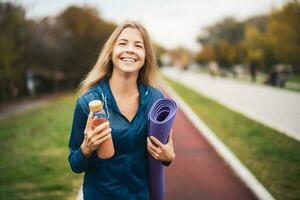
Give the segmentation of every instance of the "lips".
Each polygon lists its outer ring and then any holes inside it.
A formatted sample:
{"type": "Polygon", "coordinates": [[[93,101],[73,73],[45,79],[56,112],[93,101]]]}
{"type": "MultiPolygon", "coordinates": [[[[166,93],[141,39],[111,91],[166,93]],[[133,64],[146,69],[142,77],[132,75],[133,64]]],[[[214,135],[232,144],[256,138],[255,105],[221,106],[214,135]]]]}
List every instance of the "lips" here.
{"type": "Polygon", "coordinates": [[[137,59],[129,57],[122,57],[120,58],[123,62],[128,63],[133,63],[137,61],[137,59]]]}

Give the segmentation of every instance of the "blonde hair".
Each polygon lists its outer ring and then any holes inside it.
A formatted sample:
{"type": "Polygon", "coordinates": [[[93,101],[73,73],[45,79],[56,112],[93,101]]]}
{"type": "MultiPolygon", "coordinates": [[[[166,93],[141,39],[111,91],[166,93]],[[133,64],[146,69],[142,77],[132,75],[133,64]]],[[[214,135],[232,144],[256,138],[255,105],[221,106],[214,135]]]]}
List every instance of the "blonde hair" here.
{"type": "Polygon", "coordinates": [[[144,44],[145,50],[145,60],[144,64],[140,70],[138,77],[137,82],[142,84],[154,86],[156,81],[156,71],[157,67],[155,55],[150,39],[149,35],[146,29],[140,24],[136,22],[132,21],[128,21],[123,24],[119,25],[113,32],[110,36],[104,45],[101,51],[98,59],[96,63],[90,72],[86,76],[79,86],[79,95],[81,95],[88,91],[93,86],[105,79],[111,77],[113,69],[112,57],[112,53],[117,39],[121,33],[125,28],[133,28],[139,30],[142,36],[144,44]]]}

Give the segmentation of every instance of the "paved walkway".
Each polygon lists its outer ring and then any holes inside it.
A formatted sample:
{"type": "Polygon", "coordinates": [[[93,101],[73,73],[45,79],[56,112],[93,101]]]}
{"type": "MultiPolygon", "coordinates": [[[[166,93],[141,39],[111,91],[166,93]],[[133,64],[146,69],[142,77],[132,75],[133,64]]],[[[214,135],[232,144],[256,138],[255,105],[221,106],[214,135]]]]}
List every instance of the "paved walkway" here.
{"type": "Polygon", "coordinates": [[[208,75],[187,71],[179,71],[169,68],[164,68],[163,73],[170,78],[175,80],[197,91],[202,94],[211,98],[230,108],[266,125],[274,128],[300,141],[300,93],[279,89],[261,85],[248,83],[217,77],[211,77],[208,75]]]}
{"type": "Polygon", "coordinates": [[[181,199],[190,200],[215,200],[224,199],[236,200],[241,199],[245,200],[250,199],[257,199],[254,195],[239,179],[231,170],[227,164],[223,161],[212,147],[197,130],[183,113],[180,109],[176,115],[176,119],[174,125],[174,134],[173,136],[176,158],[171,165],[165,170],[166,178],[166,200],[183,200],[181,199]]]}
{"type": "Polygon", "coordinates": [[[49,94],[35,98],[36,99],[26,99],[21,101],[11,102],[5,104],[1,104],[0,107],[0,120],[7,118],[11,116],[19,114],[28,110],[30,110],[41,106],[44,105],[52,100],[62,97],[68,94],[70,94],[70,92],[62,92],[64,93],[59,93],[49,94]]]}

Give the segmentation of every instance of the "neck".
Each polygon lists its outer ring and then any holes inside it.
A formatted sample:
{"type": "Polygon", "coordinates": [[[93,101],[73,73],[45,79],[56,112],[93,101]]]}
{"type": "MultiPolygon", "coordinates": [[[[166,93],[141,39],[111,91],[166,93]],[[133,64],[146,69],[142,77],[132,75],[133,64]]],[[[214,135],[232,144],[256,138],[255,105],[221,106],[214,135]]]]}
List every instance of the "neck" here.
{"type": "Polygon", "coordinates": [[[132,74],[127,74],[119,73],[115,71],[113,71],[112,75],[109,81],[112,92],[115,94],[123,96],[130,96],[135,95],[138,93],[138,89],[137,82],[138,73],[132,74]]]}

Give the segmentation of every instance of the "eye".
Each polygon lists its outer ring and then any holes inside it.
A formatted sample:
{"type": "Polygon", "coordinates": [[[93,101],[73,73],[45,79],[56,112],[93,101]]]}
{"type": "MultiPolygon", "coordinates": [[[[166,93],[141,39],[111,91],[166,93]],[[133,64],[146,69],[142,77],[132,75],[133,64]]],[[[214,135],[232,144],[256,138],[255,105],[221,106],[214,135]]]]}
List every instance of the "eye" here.
{"type": "Polygon", "coordinates": [[[136,45],[136,47],[141,48],[142,48],[144,47],[140,45],[136,45]]]}
{"type": "Polygon", "coordinates": [[[126,44],[123,42],[117,44],[120,46],[124,46],[126,44]]]}

